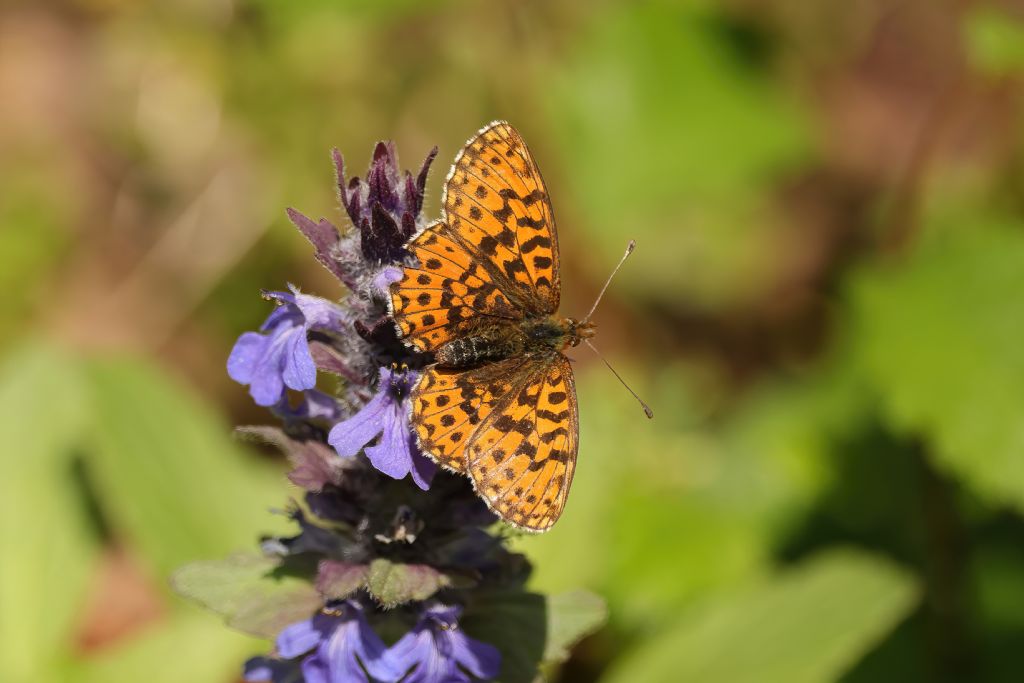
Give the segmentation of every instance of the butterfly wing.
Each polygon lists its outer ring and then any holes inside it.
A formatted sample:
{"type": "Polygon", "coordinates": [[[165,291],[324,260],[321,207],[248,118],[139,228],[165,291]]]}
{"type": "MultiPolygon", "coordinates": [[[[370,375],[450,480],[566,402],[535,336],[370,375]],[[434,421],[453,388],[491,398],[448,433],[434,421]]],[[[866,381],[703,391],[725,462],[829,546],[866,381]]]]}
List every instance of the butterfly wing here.
{"type": "Polygon", "coordinates": [[[453,233],[470,245],[482,264],[490,271],[493,280],[505,290],[506,295],[532,314],[552,314],[557,310],[559,301],[558,249],[553,212],[541,174],[521,135],[506,122],[497,121],[482,129],[459,153],[446,183],[443,201],[445,218],[453,233]]]}
{"type": "Polygon", "coordinates": [[[401,337],[421,351],[431,351],[467,333],[482,321],[511,323],[530,315],[553,314],[559,303],[558,252],[553,213],[541,175],[520,135],[507,122],[494,122],[479,132],[460,152],[445,184],[443,221],[432,224],[412,238],[406,248],[418,261],[417,267],[404,267],[402,279],[391,286],[390,307],[401,337]]]}
{"type": "Polygon", "coordinates": [[[424,370],[412,393],[410,422],[421,450],[442,466],[457,472],[466,472],[465,448],[477,427],[513,388],[512,382],[523,374],[523,369],[530,361],[522,355],[475,368],[455,370],[431,366],[424,370]]]}
{"type": "Polygon", "coordinates": [[[493,510],[509,523],[531,531],[547,531],[562,514],[573,476],[578,448],[578,410],[572,371],[567,358],[561,354],[552,354],[549,358],[529,361],[518,368],[518,375],[507,380],[508,388],[490,408],[473,433],[465,449],[468,470],[478,492],[493,510]]]}
{"type": "Polygon", "coordinates": [[[481,317],[501,322],[509,322],[523,318],[523,310],[511,303],[467,244],[453,235],[445,223],[437,222],[424,229],[407,244],[406,249],[418,260],[418,266],[404,267],[402,278],[392,285],[389,302],[392,317],[403,339],[421,351],[433,351],[445,343],[464,335],[481,317]]]}

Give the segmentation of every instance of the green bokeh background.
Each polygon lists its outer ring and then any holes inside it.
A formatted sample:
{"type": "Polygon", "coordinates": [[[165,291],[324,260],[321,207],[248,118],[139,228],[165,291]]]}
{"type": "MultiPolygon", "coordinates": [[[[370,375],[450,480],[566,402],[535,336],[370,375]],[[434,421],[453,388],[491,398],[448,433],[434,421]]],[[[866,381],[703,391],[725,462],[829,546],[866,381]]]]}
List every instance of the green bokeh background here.
{"type": "Polygon", "coordinates": [[[426,215],[435,217],[445,168],[467,136],[492,119],[508,119],[523,133],[543,169],[559,220],[564,313],[582,314],[629,238],[639,245],[597,314],[599,346],[657,412],[652,423],[598,361],[577,351],[582,448],[567,512],[551,533],[514,541],[534,560],[537,590],[593,589],[609,600],[610,622],[580,645],[553,681],[755,682],[1020,681],[1024,663],[1024,6],[1013,0],[690,1],[529,0],[177,0],[68,0],[0,4],[0,621],[0,681],[235,682],[244,657],[266,648],[171,595],[166,576],[177,565],[252,547],[259,534],[288,528],[271,510],[289,497],[280,459],[232,440],[230,425],[268,421],[223,370],[236,335],[259,324],[269,308],[257,290],[292,283],[329,297],[343,294],[283,215],[287,205],[348,225],[334,199],[329,150],[338,146],[353,172],[362,172],[377,139],[395,139],[404,166],[415,168],[434,144],[442,149],[429,184],[426,215]]]}

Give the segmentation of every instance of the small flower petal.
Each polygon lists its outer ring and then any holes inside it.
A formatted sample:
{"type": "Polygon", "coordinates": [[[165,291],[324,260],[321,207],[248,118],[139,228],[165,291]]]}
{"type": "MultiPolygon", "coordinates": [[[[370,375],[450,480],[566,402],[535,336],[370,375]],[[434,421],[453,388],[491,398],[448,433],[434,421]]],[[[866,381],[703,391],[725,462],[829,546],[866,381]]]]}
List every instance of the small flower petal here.
{"type": "Polygon", "coordinates": [[[410,472],[410,465],[412,461],[412,446],[409,431],[403,424],[404,420],[401,410],[401,404],[392,402],[383,416],[383,432],[379,444],[365,449],[365,453],[375,468],[393,478],[400,479],[410,472]]]}
{"type": "Polygon", "coordinates": [[[305,398],[304,409],[308,418],[315,419],[336,420],[340,416],[341,410],[337,400],[332,396],[315,390],[305,391],[305,398]]]}
{"type": "Polygon", "coordinates": [[[296,390],[312,389],[316,384],[316,367],[312,357],[305,333],[294,333],[288,338],[284,359],[284,368],[282,374],[283,381],[290,388],[296,390]]]}
{"type": "MultiPolygon", "coordinates": [[[[328,663],[318,657],[314,656],[305,659],[301,665],[303,676],[305,683],[338,683],[329,677],[329,670],[328,663]]],[[[361,680],[366,681],[365,676],[361,680]]]]}
{"type": "Polygon", "coordinates": [[[501,656],[498,650],[494,646],[467,637],[463,634],[456,632],[449,632],[448,637],[451,644],[453,658],[464,668],[477,678],[486,680],[496,678],[500,671],[501,656]]]}
{"type": "Polygon", "coordinates": [[[264,298],[279,302],[279,304],[273,309],[264,322],[259,328],[261,332],[267,332],[283,324],[290,326],[298,325],[302,323],[302,318],[300,313],[294,305],[294,297],[290,294],[282,292],[264,292],[264,298]]]}
{"type": "Polygon", "coordinates": [[[384,681],[398,680],[403,672],[395,669],[392,665],[391,660],[386,657],[387,647],[377,634],[371,628],[364,615],[360,612],[354,620],[357,633],[358,641],[361,645],[357,654],[362,664],[373,679],[384,681]]]}
{"type": "Polygon", "coordinates": [[[382,417],[387,410],[388,398],[385,392],[380,392],[355,415],[335,425],[331,430],[328,436],[328,442],[342,457],[353,457],[370,441],[383,430],[382,417]]]}
{"type": "Polygon", "coordinates": [[[289,683],[300,683],[302,679],[299,664],[295,661],[270,658],[270,657],[252,657],[244,664],[243,679],[250,682],[289,683]]]}
{"type": "Polygon", "coordinates": [[[430,483],[438,467],[420,452],[405,422],[405,412],[400,404],[385,420],[384,430],[379,445],[365,448],[365,453],[375,468],[393,478],[400,479],[410,473],[414,482],[421,490],[428,490],[430,483]]]}
{"type": "Polygon", "coordinates": [[[267,358],[265,356],[257,366],[250,382],[250,394],[258,406],[272,406],[280,400],[284,393],[284,383],[280,370],[267,362],[267,358]]]}
{"type": "Polygon", "coordinates": [[[323,298],[299,293],[295,291],[294,303],[301,313],[308,328],[331,330],[340,332],[345,330],[348,322],[346,314],[337,304],[323,298]]]}
{"type": "Polygon", "coordinates": [[[252,332],[246,332],[239,337],[229,356],[227,367],[228,373],[233,380],[242,384],[249,384],[252,380],[256,368],[263,354],[268,341],[265,336],[252,332]]]}
{"type": "Polygon", "coordinates": [[[406,634],[389,649],[388,654],[393,668],[400,669],[404,672],[409,671],[408,677],[404,679],[405,683],[418,683],[428,681],[442,681],[452,668],[445,658],[441,656],[434,644],[433,637],[428,630],[417,627],[406,634]]]}
{"type": "Polygon", "coordinates": [[[409,671],[403,683],[444,683],[470,680],[467,671],[479,679],[490,680],[497,676],[500,670],[500,655],[496,648],[468,637],[458,627],[457,620],[462,608],[436,604],[424,610],[417,625],[389,649],[387,654],[394,668],[409,671]]]}
{"type": "Polygon", "coordinates": [[[410,474],[415,484],[422,490],[428,490],[431,482],[438,469],[438,465],[421,453],[413,438],[410,434],[409,439],[409,447],[411,454],[411,465],[410,474]]]}
{"type": "Polygon", "coordinates": [[[315,624],[316,617],[292,624],[281,631],[276,640],[276,645],[278,652],[282,657],[290,659],[303,655],[317,646],[321,641],[323,634],[319,624],[315,624]]]}
{"type": "Polygon", "coordinates": [[[350,457],[362,449],[376,469],[395,479],[402,479],[409,473],[418,487],[426,491],[437,467],[425,458],[416,445],[408,423],[410,389],[416,379],[416,373],[409,371],[394,371],[382,366],[380,370],[377,393],[357,414],[333,427],[327,440],[341,456],[350,457]],[[383,434],[377,445],[365,446],[379,434],[383,434]]]}
{"type": "Polygon", "coordinates": [[[260,328],[262,334],[248,332],[241,335],[228,359],[228,371],[233,380],[250,385],[250,393],[258,405],[272,406],[281,400],[285,387],[299,391],[311,389],[316,385],[316,368],[306,335],[313,329],[340,332],[348,327],[346,313],[337,305],[327,300],[294,292],[266,292],[265,297],[280,302],[260,328]]]}

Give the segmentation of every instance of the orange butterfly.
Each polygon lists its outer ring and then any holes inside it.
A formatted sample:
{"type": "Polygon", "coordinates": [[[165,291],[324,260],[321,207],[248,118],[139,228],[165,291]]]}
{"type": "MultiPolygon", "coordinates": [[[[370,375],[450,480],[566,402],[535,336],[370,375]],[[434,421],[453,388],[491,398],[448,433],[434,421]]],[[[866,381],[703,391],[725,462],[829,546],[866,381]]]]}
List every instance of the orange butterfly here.
{"type": "Polygon", "coordinates": [[[547,531],[562,514],[573,476],[578,448],[578,412],[572,370],[563,350],[595,334],[593,323],[555,317],[560,296],[557,241],[552,208],[539,170],[518,131],[500,120],[482,129],[460,152],[445,183],[442,218],[413,237],[406,247],[420,265],[404,268],[402,279],[391,286],[390,311],[405,342],[423,352],[433,352],[436,362],[424,371],[413,390],[411,422],[422,451],[444,467],[470,476],[480,496],[508,523],[532,531],[547,531]]]}

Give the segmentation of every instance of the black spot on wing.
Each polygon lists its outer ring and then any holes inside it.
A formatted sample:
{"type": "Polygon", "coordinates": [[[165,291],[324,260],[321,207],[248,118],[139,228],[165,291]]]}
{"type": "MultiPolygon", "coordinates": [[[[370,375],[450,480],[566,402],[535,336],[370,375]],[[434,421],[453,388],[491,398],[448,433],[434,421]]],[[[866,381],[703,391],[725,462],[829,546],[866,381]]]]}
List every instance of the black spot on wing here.
{"type": "Polygon", "coordinates": [[[521,252],[525,254],[531,252],[539,247],[551,249],[551,239],[541,235],[537,235],[522,243],[521,248],[521,252]]]}

